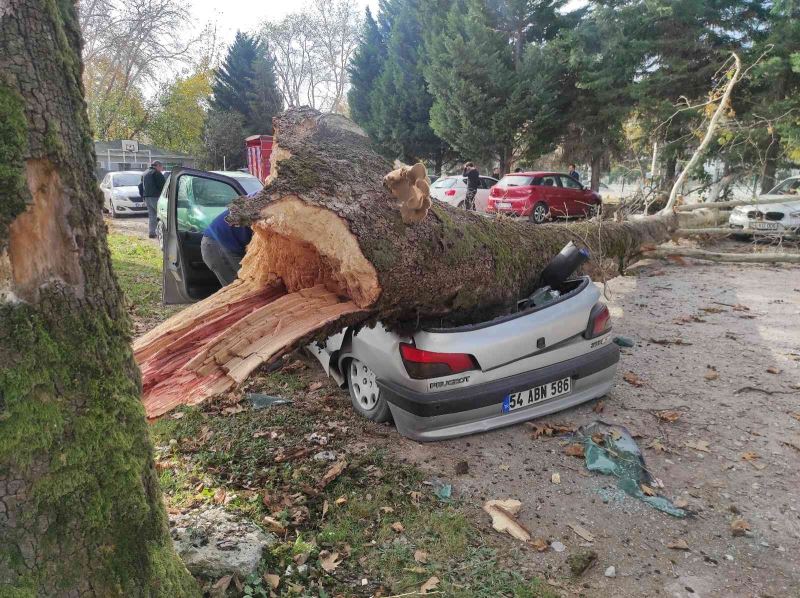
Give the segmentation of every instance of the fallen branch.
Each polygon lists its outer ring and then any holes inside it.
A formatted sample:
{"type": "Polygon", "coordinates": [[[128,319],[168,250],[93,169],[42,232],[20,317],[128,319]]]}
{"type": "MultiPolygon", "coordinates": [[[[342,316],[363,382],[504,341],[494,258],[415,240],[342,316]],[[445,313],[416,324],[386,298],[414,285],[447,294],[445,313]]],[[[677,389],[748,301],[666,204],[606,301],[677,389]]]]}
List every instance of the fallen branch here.
{"type": "Polygon", "coordinates": [[[716,227],[714,228],[680,228],[675,231],[676,236],[689,236],[699,234],[704,234],[721,236],[740,235],[748,235],[779,238],[786,239],[800,239],[800,235],[790,232],[774,231],[770,231],[755,229],[737,229],[716,227]]]}
{"type": "Polygon", "coordinates": [[[652,250],[647,250],[642,253],[643,257],[654,258],[667,258],[671,256],[678,256],[717,262],[766,263],[800,263],[800,254],[780,253],[720,253],[688,248],[679,248],[659,248],[652,250]]]}
{"type": "MultiPolygon", "coordinates": [[[[778,203],[781,201],[773,198],[768,199],[760,198],[754,198],[745,200],[735,200],[724,202],[687,204],[676,206],[673,211],[680,213],[692,211],[705,208],[719,210],[732,208],[740,206],[758,205],[778,203]]],[[[796,201],[800,202],[800,195],[795,198],[789,197],[782,201],[796,201]]]]}
{"type": "Polygon", "coordinates": [[[711,142],[715,133],[718,123],[725,111],[727,110],[733,89],[740,78],[741,68],[741,63],[740,59],[736,53],[732,53],[732,57],[734,62],[733,72],[723,94],[723,95],[710,121],[703,139],[677,178],[671,190],[668,201],[661,213],[667,213],[671,212],[677,200],[678,194],[689,174],[702,158],[711,142]]]}

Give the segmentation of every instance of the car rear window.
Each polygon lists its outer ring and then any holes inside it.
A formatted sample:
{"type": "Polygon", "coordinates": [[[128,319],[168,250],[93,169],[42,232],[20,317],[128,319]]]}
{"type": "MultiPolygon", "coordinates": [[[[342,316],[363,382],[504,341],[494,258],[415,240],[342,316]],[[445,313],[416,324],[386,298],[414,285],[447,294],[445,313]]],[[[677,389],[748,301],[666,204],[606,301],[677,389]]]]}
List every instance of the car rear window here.
{"type": "Polygon", "coordinates": [[[533,185],[535,180],[539,180],[531,176],[511,175],[505,175],[497,184],[499,187],[513,187],[533,185]]]}
{"type": "Polygon", "coordinates": [[[456,183],[457,179],[453,177],[449,177],[447,178],[441,178],[434,182],[432,186],[434,188],[450,188],[456,183]]]}
{"type": "Polygon", "coordinates": [[[242,185],[248,195],[255,193],[262,190],[263,186],[257,178],[253,177],[237,177],[237,181],[242,185]]]}
{"type": "Polygon", "coordinates": [[[141,174],[126,173],[124,174],[117,174],[113,176],[113,186],[116,187],[137,186],[140,183],[142,176],[141,174]]]}

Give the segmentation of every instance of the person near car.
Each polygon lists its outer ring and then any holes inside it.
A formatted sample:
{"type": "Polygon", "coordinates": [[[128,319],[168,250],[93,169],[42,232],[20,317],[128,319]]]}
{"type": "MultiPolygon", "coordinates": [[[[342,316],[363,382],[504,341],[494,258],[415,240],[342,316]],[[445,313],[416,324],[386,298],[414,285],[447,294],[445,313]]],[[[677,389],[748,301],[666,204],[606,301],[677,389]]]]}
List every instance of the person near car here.
{"type": "Polygon", "coordinates": [[[465,200],[465,209],[469,211],[474,211],[475,207],[475,197],[480,186],[480,176],[477,168],[471,160],[464,165],[463,175],[467,180],[467,190],[465,200]]]}
{"type": "Polygon", "coordinates": [[[499,180],[502,178],[501,173],[499,168],[494,168],[492,172],[492,177],[497,180],[499,180]]]}
{"type": "Polygon", "coordinates": [[[230,212],[227,208],[215,218],[205,230],[201,242],[201,252],[202,258],[207,267],[213,272],[223,287],[229,285],[237,278],[239,269],[247,247],[253,235],[252,229],[248,227],[233,226],[226,220],[230,212]]]}
{"type": "Polygon", "coordinates": [[[576,169],[576,165],[574,164],[570,164],[569,166],[569,170],[568,175],[572,178],[579,182],[580,182],[580,175],[578,171],[576,169]]]}
{"type": "Polygon", "coordinates": [[[148,216],[148,234],[149,238],[156,238],[157,212],[157,203],[165,183],[165,178],[163,174],[164,168],[163,164],[159,161],[154,161],[142,176],[140,192],[146,204],[148,216]]]}
{"type": "Polygon", "coordinates": [[[514,173],[519,173],[523,172],[523,169],[519,167],[517,167],[516,169],[515,167],[514,173]]]}

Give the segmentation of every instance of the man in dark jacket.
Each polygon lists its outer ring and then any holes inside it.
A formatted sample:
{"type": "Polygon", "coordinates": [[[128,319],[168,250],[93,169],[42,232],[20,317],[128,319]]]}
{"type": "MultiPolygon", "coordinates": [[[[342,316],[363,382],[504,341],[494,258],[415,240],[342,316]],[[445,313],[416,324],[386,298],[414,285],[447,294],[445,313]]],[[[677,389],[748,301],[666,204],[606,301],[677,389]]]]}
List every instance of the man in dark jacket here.
{"type": "Polygon", "coordinates": [[[569,176],[576,180],[576,181],[580,182],[580,175],[578,171],[576,169],[576,165],[574,164],[570,164],[569,167],[569,173],[568,171],[569,176]]]}
{"type": "Polygon", "coordinates": [[[159,161],[154,161],[142,177],[140,193],[141,191],[147,208],[148,216],[148,226],[149,238],[156,238],[157,206],[158,199],[161,193],[165,183],[165,178],[163,174],[164,168],[163,164],[159,161]]]}
{"type": "Polygon", "coordinates": [[[465,209],[469,211],[475,211],[475,198],[477,191],[480,186],[480,180],[479,171],[472,162],[467,162],[464,167],[463,175],[467,180],[467,191],[465,199],[465,209]]]}
{"type": "Polygon", "coordinates": [[[237,277],[241,262],[245,254],[246,248],[253,235],[252,229],[248,227],[231,226],[226,219],[230,211],[226,209],[214,219],[210,225],[205,229],[201,242],[201,254],[204,262],[216,276],[223,287],[233,282],[237,277]]]}

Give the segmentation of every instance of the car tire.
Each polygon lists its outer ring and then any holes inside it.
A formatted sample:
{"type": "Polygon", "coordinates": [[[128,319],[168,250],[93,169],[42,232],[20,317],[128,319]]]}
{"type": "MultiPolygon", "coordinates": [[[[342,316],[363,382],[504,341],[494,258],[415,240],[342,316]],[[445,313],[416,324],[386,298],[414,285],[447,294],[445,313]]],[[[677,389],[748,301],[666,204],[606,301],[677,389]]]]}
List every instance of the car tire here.
{"type": "Polygon", "coordinates": [[[587,207],[585,211],[585,216],[588,220],[595,217],[601,215],[602,211],[602,204],[594,204],[587,207]]]}
{"type": "Polygon", "coordinates": [[[542,224],[547,220],[549,211],[547,205],[543,202],[537,202],[532,209],[529,217],[530,221],[536,224],[542,224]]]}
{"type": "Polygon", "coordinates": [[[367,365],[355,358],[351,358],[346,362],[347,384],[353,407],[358,414],[372,421],[380,423],[390,421],[391,415],[387,401],[381,395],[381,391],[377,384],[377,377],[367,365]]]}
{"type": "Polygon", "coordinates": [[[156,226],[156,234],[159,248],[163,253],[164,247],[164,234],[165,234],[163,221],[158,218],[156,226]]]}
{"type": "Polygon", "coordinates": [[[113,199],[109,199],[109,210],[111,218],[115,219],[120,217],[120,214],[117,212],[113,202],[113,199]]]}

